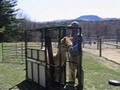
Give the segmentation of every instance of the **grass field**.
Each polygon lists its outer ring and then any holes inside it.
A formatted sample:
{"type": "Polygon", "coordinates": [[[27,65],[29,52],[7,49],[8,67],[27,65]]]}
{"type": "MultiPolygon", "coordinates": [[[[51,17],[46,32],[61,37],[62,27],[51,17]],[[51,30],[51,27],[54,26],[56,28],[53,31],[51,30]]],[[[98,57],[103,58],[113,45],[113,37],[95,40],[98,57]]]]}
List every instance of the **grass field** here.
{"type": "MultiPolygon", "coordinates": [[[[120,90],[120,87],[110,87],[108,84],[108,80],[111,79],[115,79],[120,80],[120,66],[113,63],[108,62],[106,61],[102,58],[97,57],[87,53],[84,53],[83,55],[83,59],[84,75],[84,90],[120,90]]],[[[7,90],[13,86],[19,83],[25,79],[25,69],[24,71],[25,67],[24,64],[20,64],[4,63],[0,63],[0,90],[7,90]]]]}
{"type": "Polygon", "coordinates": [[[23,65],[15,64],[17,65],[13,64],[9,64],[11,63],[7,64],[3,63],[4,64],[0,63],[0,90],[7,90],[13,86],[19,83],[25,79],[25,74],[24,65],[23,65]]]}
{"type": "Polygon", "coordinates": [[[84,72],[84,77],[85,85],[84,83],[85,90],[120,90],[120,87],[110,87],[108,83],[109,78],[110,79],[113,79],[120,80],[120,68],[119,70],[120,66],[118,65],[116,65],[110,62],[105,61],[103,58],[96,57],[92,55],[84,54],[83,60],[84,72]]]}
{"type": "MultiPolygon", "coordinates": [[[[19,83],[25,79],[25,71],[24,68],[25,70],[25,65],[24,64],[20,64],[6,63],[0,63],[0,85],[0,90],[7,90],[11,87],[19,83]]],[[[1,47],[1,43],[0,46],[0,62],[2,61],[1,47]]],[[[8,59],[9,61],[9,58],[8,59]]]]}

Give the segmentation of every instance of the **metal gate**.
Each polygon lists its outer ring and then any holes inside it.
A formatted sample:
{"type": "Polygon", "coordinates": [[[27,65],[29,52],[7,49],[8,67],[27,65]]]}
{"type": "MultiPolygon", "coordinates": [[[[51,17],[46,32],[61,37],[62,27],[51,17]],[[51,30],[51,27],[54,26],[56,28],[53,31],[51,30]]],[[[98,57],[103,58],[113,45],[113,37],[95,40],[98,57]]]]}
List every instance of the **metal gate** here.
{"type": "MultiPolygon", "coordinates": [[[[61,82],[61,75],[59,76],[59,80],[58,82],[60,87],[62,83],[63,88],[65,86],[67,82],[66,77],[66,66],[61,66],[61,56],[60,54],[59,61],[59,65],[55,65],[53,60],[54,52],[56,52],[56,49],[59,47],[60,41],[63,37],[69,34],[72,30],[72,29],[76,29],[76,27],[64,26],[57,26],[55,27],[46,27],[34,30],[26,30],[25,33],[25,50],[26,68],[26,79],[33,81],[41,86],[45,88],[51,88],[53,84],[54,86],[55,84],[55,76],[54,78],[55,69],[58,68],[59,72],[58,70],[59,74],[62,70],[64,73],[64,81],[61,82]]],[[[80,54],[78,58],[79,58],[79,62],[77,63],[78,75],[78,80],[79,90],[82,90],[83,86],[83,78],[82,61],[82,54],[81,41],[79,41],[79,46],[80,54]]],[[[80,29],[80,35],[79,35],[81,38],[81,30],[78,26],[77,29],[80,29]]]]}

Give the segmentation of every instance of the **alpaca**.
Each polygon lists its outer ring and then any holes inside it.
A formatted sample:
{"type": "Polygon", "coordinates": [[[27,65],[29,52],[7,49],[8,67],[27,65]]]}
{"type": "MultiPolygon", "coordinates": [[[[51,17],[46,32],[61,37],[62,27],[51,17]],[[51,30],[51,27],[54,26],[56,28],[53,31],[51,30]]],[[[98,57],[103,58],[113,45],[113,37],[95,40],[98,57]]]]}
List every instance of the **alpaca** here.
{"type": "Polygon", "coordinates": [[[67,60],[66,54],[68,53],[69,49],[72,45],[72,37],[69,37],[67,36],[61,39],[59,47],[57,51],[57,54],[53,56],[54,58],[54,64],[59,67],[55,67],[55,72],[54,77],[55,75],[55,81],[58,82],[59,82],[60,78],[61,75],[61,82],[59,83],[64,83],[64,69],[61,68],[64,68],[65,62],[66,64],[66,58],[67,60]],[[61,69],[63,70],[60,70],[61,69]]]}

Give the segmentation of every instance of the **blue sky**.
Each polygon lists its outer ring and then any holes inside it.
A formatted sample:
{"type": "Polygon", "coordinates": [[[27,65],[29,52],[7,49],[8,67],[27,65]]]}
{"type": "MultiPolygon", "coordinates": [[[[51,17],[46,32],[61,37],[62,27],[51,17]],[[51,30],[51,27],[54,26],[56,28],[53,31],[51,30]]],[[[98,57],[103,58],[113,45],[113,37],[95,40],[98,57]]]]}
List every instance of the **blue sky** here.
{"type": "Polygon", "coordinates": [[[20,13],[21,12],[27,14],[24,16],[34,21],[41,21],[39,22],[48,21],[56,20],[67,19],[73,19],[78,17],[82,15],[97,15],[104,18],[109,18],[111,17],[120,18],[120,11],[119,13],[120,5],[120,0],[18,0],[18,4],[17,8],[21,9],[20,13]]]}

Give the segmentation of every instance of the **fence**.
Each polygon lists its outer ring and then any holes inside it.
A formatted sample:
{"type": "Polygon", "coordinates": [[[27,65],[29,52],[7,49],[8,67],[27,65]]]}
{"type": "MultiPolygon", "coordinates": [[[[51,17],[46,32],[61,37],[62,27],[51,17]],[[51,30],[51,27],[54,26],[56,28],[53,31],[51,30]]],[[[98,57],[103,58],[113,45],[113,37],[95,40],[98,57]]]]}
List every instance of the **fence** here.
{"type": "Polygon", "coordinates": [[[84,51],[97,55],[101,57],[103,57],[114,62],[119,64],[120,62],[120,56],[119,58],[120,50],[120,42],[119,42],[115,39],[96,39],[92,40],[88,40],[84,42],[84,51]]]}
{"type": "Polygon", "coordinates": [[[25,50],[24,52],[24,42],[9,42],[11,43],[7,42],[3,42],[2,44],[1,42],[1,62],[6,63],[24,63],[24,58],[25,60],[24,54],[25,50]]]}
{"type": "Polygon", "coordinates": [[[95,50],[99,50],[100,49],[100,45],[102,50],[107,49],[119,49],[120,47],[120,42],[119,42],[114,39],[115,40],[111,39],[95,39],[93,40],[88,40],[84,41],[84,46],[83,47],[87,49],[95,50]]]}

